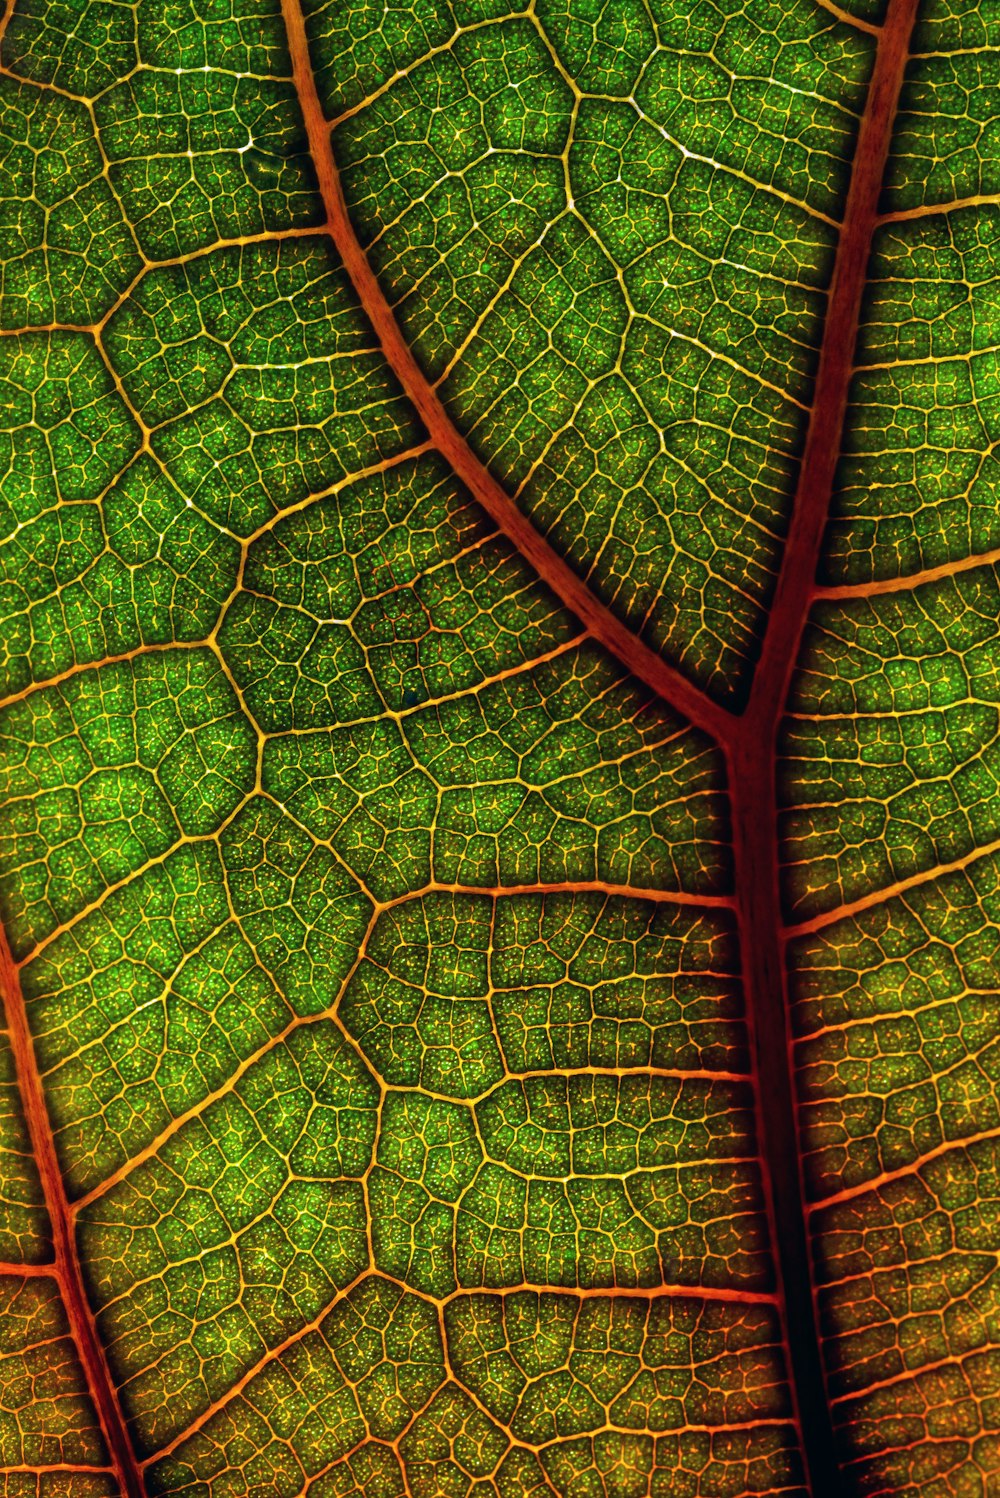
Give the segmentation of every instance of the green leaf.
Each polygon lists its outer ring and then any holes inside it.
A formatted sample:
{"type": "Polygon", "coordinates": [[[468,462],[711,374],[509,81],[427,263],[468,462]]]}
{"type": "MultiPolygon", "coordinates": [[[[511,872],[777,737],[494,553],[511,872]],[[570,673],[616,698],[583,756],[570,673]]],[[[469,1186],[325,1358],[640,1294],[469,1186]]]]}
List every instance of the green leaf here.
{"type": "Polygon", "coordinates": [[[0,24],[0,974],[0,1470],[11,1498],[988,1498],[1000,1485],[1000,510],[997,506],[1000,14],[991,0],[230,0],[13,0],[0,24]]]}

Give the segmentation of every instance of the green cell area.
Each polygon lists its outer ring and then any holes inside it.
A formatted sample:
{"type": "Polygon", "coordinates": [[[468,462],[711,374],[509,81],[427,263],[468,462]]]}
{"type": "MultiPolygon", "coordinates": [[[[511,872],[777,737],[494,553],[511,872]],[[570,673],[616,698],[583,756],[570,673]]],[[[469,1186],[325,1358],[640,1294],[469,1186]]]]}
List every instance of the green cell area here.
{"type": "Polygon", "coordinates": [[[254,716],[267,733],[322,728],[386,712],[408,712],[431,699],[456,695],[565,645],[581,631],[453,479],[440,458],[428,456],[400,463],[281,519],[249,547],[242,592],[227,613],[219,641],[254,716]]]}
{"type": "Polygon", "coordinates": [[[266,0],[234,0],[223,8],[200,6],[189,0],[141,0],[135,5],[125,5],[116,0],[20,0],[4,34],[5,63],[14,73],[72,94],[95,98],[142,63],[143,67],[186,72],[217,70],[235,75],[288,78],[290,66],[280,8],[266,0]]]}
{"type": "Polygon", "coordinates": [[[595,1492],[641,1498],[674,1490],[700,1498],[714,1498],[718,1495],[801,1495],[802,1467],[789,1430],[777,1424],[748,1431],[688,1431],[668,1436],[652,1436],[611,1431],[556,1442],[541,1455],[547,1479],[556,1492],[573,1496],[595,1492]]]}
{"type": "Polygon", "coordinates": [[[335,146],[354,220],[418,358],[437,379],[453,418],[526,510],[605,602],[722,698],[741,698],[777,563],[809,395],[837,216],[871,54],[871,39],[809,4],[762,8],[550,2],[523,17],[428,7],[419,17],[319,10],[312,20],[313,54],[324,63],[335,45],[361,48],[377,29],[382,87],[360,108],[350,70],[326,85],[353,105],[335,132],[335,146]]]}
{"type": "Polygon", "coordinates": [[[304,6],[311,57],[320,94],[329,116],[334,118],[347,108],[354,108],[396,74],[410,70],[426,54],[447,44],[459,28],[509,14],[514,9],[500,0],[400,0],[364,0],[346,7],[335,0],[311,0],[304,6]]]}
{"type": "Polygon", "coordinates": [[[395,907],[380,917],[339,1009],[341,1017],[370,1062],[390,1086],[421,1087],[459,1099],[477,1097],[501,1082],[506,1073],[666,1067],[674,1071],[743,1072],[747,1064],[739,1001],[731,975],[734,953],[727,927],[718,917],[594,895],[505,896],[495,900],[484,896],[433,894],[395,907]]]}
{"type": "Polygon", "coordinates": [[[454,1372],[479,1403],[519,1441],[538,1447],[559,1440],[542,1458],[563,1467],[573,1448],[569,1441],[595,1431],[658,1433],[722,1424],[743,1424],[787,1418],[789,1409],[774,1315],[769,1308],[695,1302],[681,1298],[578,1297],[520,1292],[505,1296],[460,1296],[445,1311],[449,1355],[454,1372]]]}
{"type": "Polygon", "coordinates": [[[427,707],[406,721],[405,736],[415,759],[442,790],[435,832],[433,873],[441,882],[488,886],[600,879],[631,886],[705,893],[728,886],[728,850],[717,841],[724,807],[718,792],[722,771],[714,748],[617,671],[602,653],[587,646],[465,697],[427,707]]]}
{"type": "Polygon", "coordinates": [[[316,1498],[409,1498],[398,1457],[394,1448],[377,1442],[367,1441],[345,1458],[326,1469],[310,1487],[316,1498]]]}
{"type": "Polygon", "coordinates": [[[101,143],[110,163],[110,178],[147,257],[164,258],[193,252],[220,239],[271,232],[318,223],[321,213],[303,125],[283,43],[279,6],[243,2],[202,18],[191,3],[162,6],[149,0],[138,14],[139,69],[115,81],[93,106],[101,143]]]}
{"type": "Polygon", "coordinates": [[[802,1492],[802,1468],[794,1437],[781,1424],[744,1431],[688,1432],[655,1438],[611,1432],[563,1443],[546,1453],[545,1466],[558,1492],[585,1492],[600,1481],[608,1492],[635,1494],[657,1493],[664,1478],[697,1498],[714,1498],[718,1494],[790,1494],[797,1498],[802,1492]]]}
{"type": "Polygon", "coordinates": [[[119,83],[96,103],[95,112],[101,143],[111,163],[110,177],[145,255],[154,260],[189,254],[221,240],[314,225],[321,217],[294,89],[289,81],[198,71],[144,70],[119,83]]]}
{"type": "Polygon", "coordinates": [[[368,1255],[362,1182],[374,1148],[378,1088],[365,1067],[329,1021],[298,1028],[251,1066],[233,1086],[80,1214],[80,1237],[100,1326],[134,1439],[142,1452],[153,1452],[179,1433],[263,1356],[305,1326],[367,1267],[368,1255]]]}
{"type": "Polygon", "coordinates": [[[786,902],[793,916],[808,917],[974,853],[997,837],[998,740],[1000,689],[1000,588],[994,567],[983,566],[904,592],[818,606],[806,636],[790,714],[783,729],[781,780],[784,811],[782,822],[786,902]]]}
{"type": "Polygon", "coordinates": [[[336,1365],[320,1333],[314,1329],[278,1355],[195,1434],[182,1443],[172,1455],[155,1463],[147,1473],[150,1494],[229,1493],[235,1484],[244,1490],[260,1486],[284,1495],[300,1492],[305,1478],[312,1492],[340,1493],[335,1476],[359,1461],[375,1475],[380,1465],[363,1446],[348,1466],[343,1454],[363,1440],[364,1430],[354,1393],[336,1365]],[[319,1471],[329,1468],[326,1477],[316,1481],[319,1471]]]}
{"type": "Polygon", "coordinates": [[[459,697],[448,698],[381,724],[275,738],[264,749],[264,787],[317,837],[327,839],[354,872],[380,897],[417,890],[429,880],[476,887],[603,879],[624,885],[705,893],[726,888],[729,876],[728,850],[720,841],[724,803],[717,790],[722,768],[710,745],[622,677],[603,654],[588,646],[570,651],[459,697]]]}
{"type": "Polygon", "coordinates": [[[1000,375],[996,347],[1000,253],[1000,210],[988,204],[884,226],[877,235],[846,422],[843,450],[821,565],[822,581],[854,584],[901,576],[989,551],[1000,543],[995,497],[998,473],[995,448],[1000,438],[1000,375]]]}
{"type": "Polygon", "coordinates": [[[95,503],[63,503],[22,525],[0,544],[0,610],[9,610],[4,669],[5,684],[12,692],[70,669],[154,645],[203,640],[209,635],[234,587],[239,565],[238,545],[194,510],[147,454],[140,455],[95,503]]]}
{"type": "Polygon", "coordinates": [[[430,847],[438,794],[433,782],[414,761],[396,724],[380,721],[307,738],[295,736],[269,741],[264,751],[263,778],[264,788],[318,839],[333,849],[375,897],[381,899],[398,898],[430,881],[430,847]]]}
{"type": "Polygon", "coordinates": [[[495,1483],[489,1482],[510,1447],[510,1442],[499,1427],[484,1414],[460,1386],[450,1383],[441,1390],[404,1435],[399,1446],[410,1492],[417,1498],[430,1498],[434,1495],[476,1493],[477,1498],[494,1498],[498,1491],[495,1483]]]}
{"type": "Polygon", "coordinates": [[[645,1074],[622,1076],[589,1074],[566,1077],[533,1076],[507,1081],[476,1105],[476,1116],[487,1155],[525,1178],[563,1180],[573,1175],[629,1177],[640,1171],[697,1160],[745,1159],[753,1147],[747,1087],[645,1074]]]}
{"type": "Polygon", "coordinates": [[[17,1072],[9,1036],[0,1029],[0,1259],[8,1263],[38,1264],[51,1262],[53,1255],[52,1236],[37,1167],[19,1093],[17,1072]]]}
{"type": "Polygon", "coordinates": [[[746,1072],[749,1066],[735,971],[735,936],[725,916],[598,895],[572,894],[507,898],[496,901],[491,976],[491,1008],[508,1073],[651,1067],[664,1070],[746,1072]]]}
{"type": "MultiPolygon", "coordinates": [[[[589,0],[544,0],[533,16],[483,0],[473,3],[378,7],[363,4],[346,11],[319,7],[310,22],[312,49],[331,116],[346,104],[354,112],[368,94],[375,96],[359,114],[372,121],[380,105],[399,114],[430,107],[431,79],[445,82],[439,107],[446,116],[415,140],[434,148],[434,159],[454,171],[447,151],[461,149],[447,114],[469,123],[473,160],[491,145],[528,154],[560,151],[567,137],[574,96],[616,97],[645,115],[687,149],[808,204],[815,211],[839,212],[853,140],[852,113],[860,112],[872,50],[869,40],[849,25],[834,25],[821,8],[803,3],[758,5],[752,13],[727,0],[683,6],[668,0],[646,6],[631,0],[597,6],[589,0]],[[357,55],[366,31],[378,34],[365,59],[365,94],[359,92],[349,62],[334,78],[323,69],[337,35],[353,34],[357,55]],[[523,97],[504,97],[504,72],[523,97]]],[[[386,184],[399,184],[405,171],[430,171],[401,150],[397,158],[406,165],[381,174],[386,184]]]]}
{"type": "Polygon", "coordinates": [[[328,240],[308,238],[230,248],[149,273],[107,327],[108,355],[137,411],[153,429],[152,448],[187,501],[219,525],[248,537],[280,511],[330,489],[352,474],[395,457],[420,437],[419,427],[386,364],[328,240]]]}
{"type": "MultiPolygon", "coordinates": [[[[552,64],[542,37],[528,18],[468,30],[453,45],[414,69],[366,109],[346,120],[335,135],[346,191],[365,243],[378,239],[375,263],[385,275],[393,301],[401,304],[408,333],[434,373],[439,375],[528,249],[565,210],[565,180],[561,156],[569,136],[573,95],[552,64]]],[[[590,337],[600,344],[600,333],[591,328],[590,337]]]]}
{"type": "Polygon", "coordinates": [[[992,1482],[998,1469],[994,1428],[980,1429],[967,1397],[967,1384],[944,1377],[925,1382],[898,1413],[894,1408],[889,1416],[898,1427],[915,1433],[919,1425],[933,1428],[933,1439],[917,1439],[909,1446],[904,1443],[890,1453],[882,1452],[870,1426],[865,1425],[866,1453],[855,1465],[859,1482],[872,1487],[887,1486],[892,1493],[911,1498],[924,1493],[932,1498],[948,1498],[958,1484],[992,1482]]]}
{"type": "Polygon", "coordinates": [[[29,0],[19,7],[5,39],[5,62],[21,76],[95,99],[92,115],[109,169],[102,191],[113,194],[144,255],[152,259],[188,254],[218,240],[316,224],[322,217],[300,113],[292,82],[279,4],[262,0],[243,0],[205,12],[188,0],[143,0],[133,8],[105,0],[29,0]]]}
{"type": "Polygon", "coordinates": [[[463,29],[452,44],[412,67],[366,108],[346,119],[337,133],[349,173],[365,153],[364,143],[382,120],[396,122],[382,166],[372,178],[367,193],[367,221],[390,222],[442,176],[461,173],[490,149],[558,160],[568,138],[573,99],[572,87],[554,68],[540,28],[528,17],[516,17],[463,29]]]}
{"type": "Polygon", "coordinates": [[[149,1469],[150,1491],[157,1495],[207,1491],[212,1497],[232,1491],[232,1485],[263,1486],[289,1498],[306,1482],[311,1492],[325,1498],[402,1498],[405,1491],[397,1456],[385,1442],[394,1440],[444,1381],[443,1355],[436,1311],[429,1304],[376,1276],[363,1280],[326,1315],[279,1351],[202,1427],[149,1469]]]}
{"type": "Polygon", "coordinates": [[[847,181],[847,168],[871,60],[871,43],[850,26],[834,25],[820,7],[806,3],[779,4],[769,0],[751,10],[731,0],[703,0],[693,5],[661,0],[647,7],[632,0],[604,6],[598,22],[592,0],[541,0],[541,20],[563,66],[582,93],[634,99],[641,113],[687,150],[822,212],[838,215],[847,181]],[[625,48],[616,44],[615,30],[629,34],[625,48]],[[604,46],[594,44],[598,24],[604,46]]]}
{"type": "Polygon", "coordinates": [[[982,5],[976,0],[922,0],[912,38],[914,52],[918,54],[963,49],[988,49],[1000,46],[1000,19],[991,7],[982,5]]]}
{"type": "MultiPolygon", "coordinates": [[[[815,1214],[813,1221],[820,1290],[820,1310],[831,1333],[827,1345],[832,1393],[846,1448],[872,1488],[878,1483],[894,1492],[909,1493],[919,1471],[928,1482],[949,1469],[962,1484],[979,1469],[982,1457],[991,1471],[995,1403],[995,1327],[1000,1286],[997,1264],[1000,1241],[1000,1155],[995,1137],[988,1136],[948,1150],[815,1214]]],[[[927,1491],[947,1491],[938,1482],[927,1491]]]]}
{"type": "Polygon", "coordinates": [[[120,890],[47,947],[23,972],[22,984],[64,1179],[71,1196],[91,1190],[154,1141],[161,1131],[226,1083],[246,1060],[272,1040],[292,1020],[292,1010],[273,985],[231,913],[218,848],[212,843],[182,847],[120,890]]]}
{"type": "Polygon", "coordinates": [[[749,1094],[726,1067],[746,1065],[735,992],[705,984],[706,940],[726,959],[726,928],[702,917],[599,896],[483,897],[438,894],[399,905],[380,917],[337,1012],[375,1070],[391,1087],[421,1089],[390,1094],[385,1104],[370,1195],[376,1263],[388,1273],[439,1299],[461,1285],[565,1284],[571,1286],[687,1284],[756,1287],[769,1284],[749,1094]],[[675,1072],[669,1078],[649,1072],[650,1056],[675,1072]],[[722,1070],[716,1082],[682,1073],[722,1070]],[[448,1099],[479,1099],[473,1111],[448,1099]],[[586,1074],[546,1076],[554,1067],[586,1074]],[[601,1074],[601,1066],[625,1070],[629,1075],[601,1074]],[[510,1070],[526,1072],[522,1080],[503,1080],[510,1070]]]}
{"type": "MultiPolygon", "coordinates": [[[[784,524],[782,511],[794,481],[793,453],[802,429],[797,408],[726,360],[714,359],[705,347],[652,320],[634,319],[595,382],[571,370],[538,315],[546,300],[528,264],[447,383],[455,392],[456,417],[541,529],[594,590],[649,643],[666,651],[723,699],[739,699],[747,665],[755,654],[761,603],[770,591],[784,524]]],[[[548,264],[540,268],[542,279],[559,259],[559,246],[550,245],[548,264]]]]}
{"type": "Polygon", "coordinates": [[[5,339],[0,436],[0,526],[5,541],[45,513],[80,502],[95,502],[116,480],[139,449],[140,437],[90,336],[58,331],[48,334],[40,332],[5,339]]]}
{"type": "Polygon", "coordinates": [[[5,1498],[116,1498],[119,1491],[114,1474],[109,1470],[86,1470],[70,1471],[60,1468],[41,1468],[31,1471],[5,1471],[0,1478],[0,1488],[5,1498]]]}
{"type": "Polygon", "coordinates": [[[1000,111],[995,104],[1000,73],[997,14],[992,6],[968,4],[966,0],[934,0],[922,6],[893,131],[882,194],[884,207],[895,211],[944,205],[972,196],[996,193],[1000,182],[996,159],[1000,140],[1000,111]]]}
{"type": "Polygon", "coordinates": [[[805,1178],[811,1195],[822,1199],[845,1187],[854,1189],[972,1137],[1000,1128],[997,1098],[1000,1075],[1000,1035],[996,1000],[1000,954],[1000,881],[996,859],[987,855],[960,872],[949,873],[798,942],[792,952],[795,1026],[799,1037],[796,1058],[802,1115],[805,1178]]]}
{"type": "Polygon", "coordinates": [[[341,1381],[341,1400],[327,1390],[321,1375],[313,1396],[322,1413],[314,1413],[313,1403],[300,1393],[298,1384],[288,1380],[280,1394],[306,1423],[307,1429],[276,1440],[266,1412],[235,1410],[229,1420],[208,1423],[214,1434],[210,1442],[183,1444],[184,1460],[167,1459],[147,1469],[148,1490],[158,1498],[168,1495],[229,1493],[234,1478],[251,1486],[260,1483],[289,1498],[301,1490],[304,1473],[313,1498],[409,1498],[396,1451],[389,1445],[366,1440],[339,1459],[329,1459],[326,1452],[339,1448],[358,1428],[350,1394],[341,1381]]]}
{"type": "Polygon", "coordinates": [[[438,1311],[429,1302],[380,1277],[368,1277],[334,1307],[323,1329],[337,1362],[355,1390],[368,1433],[376,1439],[395,1440],[444,1380],[444,1360],[438,1311]]]}
{"type": "Polygon", "coordinates": [[[252,732],[215,656],[208,651],[176,649],[90,670],[12,702],[0,712],[4,809],[0,817],[0,891],[10,939],[17,954],[22,956],[116,886],[182,841],[210,836],[233,812],[253,785],[255,748],[252,732]]]}
{"type": "Polygon", "coordinates": [[[390,1086],[419,1087],[459,1099],[478,1096],[503,1079],[504,1068],[491,1017],[488,998],[491,933],[491,900],[473,896],[432,895],[396,907],[382,915],[366,946],[365,957],[348,986],[338,1010],[344,1024],[380,1077],[390,1086]]]}
{"type": "Polygon", "coordinates": [[[3,40],[4,64],[17,76],[82,97],[92,98],[134,69],[139,60],[136,42],[134,9],[115,0],[20,0],[8,21],[3,40]]]}
{"type": "Polygon", "coordinates": [[[439,1300],[454,1291],[455,1218],[454,1205],[475,1175],[483,1156],[472,1111],[454,1102],[417,1092],[390,1092],[383,1101],[376,1161],[368,1186],[372,1217],[372,1241],[376,1265],[386,1273],[439,1300]]]}
{"type": "Polygon", "coordinates": [[[6,623],[0,673],[4,695],[77,666],[135,650],[141,646],[205,638],[235,582],[239,557],[236,544],[199,515],[139,447],[140,437],[91,338],[57,331],[6,339],[0,429],[0,609],[6,623]]]}
{"type": "MultiPolygon", "coordinates": [[[[837,8],[847,17],[853,17],[862,22],[878,25],[884,21],[889,0],[847,0],[847,2],[837,8]]],[[[928,16],[935,8],[936,0],[923,0],[913,36],[914,42],[920,35],[920,16],[928,16]]],[[[959,3],[968,3],[968,0],[959,0],[959,3]]],[[[946,6],[950,0],[945,0],[946,6]]],[[[972,0],[973,6],[977,0],[972,0]]]]}
{"type": "Polygon", "coordinates": [[[226,879],[233,912],[260,965],[291,1007],[299,1014],[314,1014],[331,1007],[356,959],[370,920],[371,903],[329,848],[315,843],[308,834],[269,799],[256,796],[226,829],[221,840],[226,879]]]}
{"type": "MultiPolygon", "coordinates": [[[[107,1467],[108,1458],[54,1279],[0,1276],[0,1460],[6,1468],[42,1469],[62,1466],[107,1467]]],[[[99,1480],[72,1498],[96,1498],[109,1492],[108,1480],[99,1480]]],[[[35,1474],[32,1470],[31,1492],[36,1494],[35,1474]]]]}
{"type": "Polygon", "coordinates": [[[529,1177],[488,1161],[462,1197],[456,1215],[454,1260],[457,1283],[466,1288],[507,1288],[524,1283],[586,1289],[653,1288],[663,1285],[730,1289],[767,1289],[771,1282],[760,1183],[754,1163],[707,1159],[699,1164],[635,1172],[632,1176],[576,1175],[560,1179],[529,1177]]]}
{"type": "Polygon", "coordinates": [[[271,0],[227,0],[225,7],[215,7],[193,0],[140,0],[137,13],[142,56],[148,66],[187,71],[213,69],[234,73],[287,76],[291,70],[281,8],[271,0]]]}
{"type": "Polygon", "coordinates": [[[1000,1162],[998,1158],[996,993],[1000,931],[996,859],[987,855],[797,941],[790,950],[805,1182],[815,1204],[811,1215],[832,1399],[844,1449],[867,1489],[909,1494],[917,1481],[929,1492],[959,1491],[977,1472],[991,1473],[996,1320],[1000,1294],[1000,1162]]]}
{"type": "Polygon", "coordinates": [[[90,115],[81,103],[6,77],[0,80],[0,166],[6,185],[0,209],[0,320],[8,329],[56,321],[85,324],[101,318],[142,266],[135,239],[108,181],[90,115]]]}

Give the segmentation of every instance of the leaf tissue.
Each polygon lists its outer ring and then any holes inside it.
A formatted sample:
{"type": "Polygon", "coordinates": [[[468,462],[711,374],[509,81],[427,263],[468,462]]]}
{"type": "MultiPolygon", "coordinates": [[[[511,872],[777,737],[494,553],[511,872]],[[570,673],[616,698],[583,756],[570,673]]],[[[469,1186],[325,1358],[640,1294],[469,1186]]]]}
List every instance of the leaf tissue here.
{"type": "Polygon", "coordinates": [[[956,0],[11,0],[0,24],[0,532],[0,1475],[7,1498],[997,1498],[1000,1466],[1000,2],[956,0]]]}

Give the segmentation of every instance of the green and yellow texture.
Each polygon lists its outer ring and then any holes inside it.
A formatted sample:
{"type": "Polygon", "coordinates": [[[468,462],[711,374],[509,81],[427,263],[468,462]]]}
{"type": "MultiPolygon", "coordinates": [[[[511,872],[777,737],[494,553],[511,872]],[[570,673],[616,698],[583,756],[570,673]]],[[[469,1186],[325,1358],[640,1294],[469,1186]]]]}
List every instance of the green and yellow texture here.
{"type": "Polygon", "coordinates": [[[986,1498],[1000,1493],[1000,13],[998,0],[49,0],[12,0],[0,43],[0,902],[6,934],[0,1068],[0,1470],[5,1498],[986,1498]]]}

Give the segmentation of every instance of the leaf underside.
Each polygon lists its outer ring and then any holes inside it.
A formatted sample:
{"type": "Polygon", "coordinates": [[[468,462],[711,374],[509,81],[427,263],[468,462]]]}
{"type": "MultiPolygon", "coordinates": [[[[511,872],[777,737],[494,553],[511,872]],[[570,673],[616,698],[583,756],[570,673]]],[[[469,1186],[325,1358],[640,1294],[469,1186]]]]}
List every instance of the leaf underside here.
{"type": "Polygon", "coordinates": [[[0,1032],[0,1469],[8,1498],[876,1498],[990,1498],[1000,1481],[1000,5],[989,0],[245,0],[13,0],[0,42],[0,892],[6,1028],[0,1032]]]}

